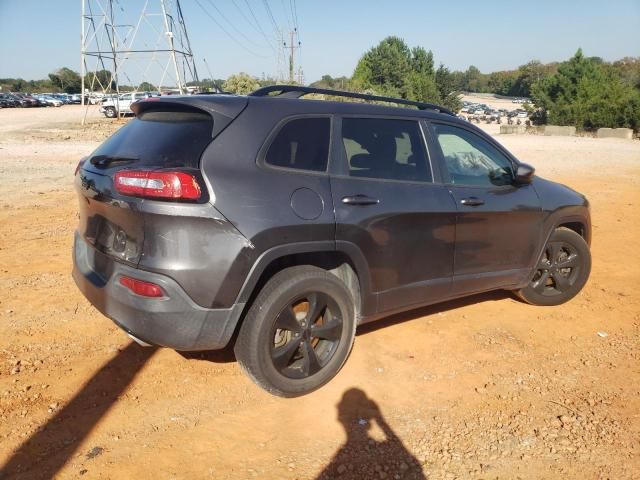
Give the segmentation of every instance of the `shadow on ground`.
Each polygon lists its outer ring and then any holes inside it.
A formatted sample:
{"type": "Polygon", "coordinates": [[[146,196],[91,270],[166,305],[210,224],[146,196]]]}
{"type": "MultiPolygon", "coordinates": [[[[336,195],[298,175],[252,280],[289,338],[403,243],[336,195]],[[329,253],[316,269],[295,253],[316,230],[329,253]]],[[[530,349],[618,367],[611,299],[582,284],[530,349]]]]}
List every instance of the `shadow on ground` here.
{"type": "Polygon", "coordinates": [[[156,352],[156,348],[142,348],[136,344],[130,343],[95,373],[70,402],[63,407],[44,425],[23,443],[0,469],[0,479],[5,480],[9,478],[53,478],[71,457],[80,444],[123,393],[146,363],[156,352]]]}
{"type": "Polygon", "coordinates": [[[331,461],[319,475],[316,480],[326,480],[335,478],[346,479],[384,478],[393,479],[425,479],[420,463],[406,448],[400,439],[389,426],[376,403],[367,396],[363,390],[353,388],[346,391],[337,407],[339,420],[346,432],[347,440],[334,455],[331,461]],[[378,440],[369,435],[374,424],[384,433],[384,440],[378,440]]]}

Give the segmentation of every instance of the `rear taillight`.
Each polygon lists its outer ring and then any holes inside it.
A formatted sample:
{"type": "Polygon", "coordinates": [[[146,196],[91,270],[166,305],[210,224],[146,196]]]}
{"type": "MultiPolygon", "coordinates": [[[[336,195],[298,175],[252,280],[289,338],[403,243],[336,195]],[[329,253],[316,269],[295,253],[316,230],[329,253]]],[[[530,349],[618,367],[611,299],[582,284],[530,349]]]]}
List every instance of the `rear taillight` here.
{"type": "Polygon", "coordinates": [[[183,172],[165,171],[123,170],[116,173],[114,177],[114,182],[115,188],[120,194],[150,198],[158,198],[178,200],[198,200],[201,195],[201,190],[197,180],[193,175],[183,172]]]}
{"type": "Polygon", "coordinates": [[[82,167],[85,161],[86,161],[86,157],[85,157],[81,159],[76,167],[75,171],[74,176],[76,176],[82,167]]]}
{"type": "Polygon", "coordinates": [[[141,296],[148,297],[157,298],[165,296],[164,292],[161,287],[157,285],[152,283],[139,280],[126,276],[122,276],[119,281],[121,285],[127,288],[134,293],[141,296]]]}

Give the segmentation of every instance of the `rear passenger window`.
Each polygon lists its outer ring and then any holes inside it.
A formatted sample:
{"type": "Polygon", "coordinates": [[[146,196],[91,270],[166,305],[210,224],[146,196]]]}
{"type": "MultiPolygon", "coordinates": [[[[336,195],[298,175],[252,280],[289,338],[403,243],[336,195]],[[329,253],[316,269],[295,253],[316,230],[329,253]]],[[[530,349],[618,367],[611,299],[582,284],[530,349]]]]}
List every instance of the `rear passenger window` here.
{"type": "Polygon", "coordinates": [[[330,131],[330,117],[320,118],[302,118],[291,120],[282,127],[268,149],[265,159],[266,163],[273,166],[321,172],[326,171],[328,159],[330,131]]]}
{"type": "Polygon", "coordinates": [[[432,182],[432,176],[422,139],[419,124],[415,121],[405,120],[350,118],[342,118],[342,137],[349,166],[349,176],[397,180],[432,182]]]}

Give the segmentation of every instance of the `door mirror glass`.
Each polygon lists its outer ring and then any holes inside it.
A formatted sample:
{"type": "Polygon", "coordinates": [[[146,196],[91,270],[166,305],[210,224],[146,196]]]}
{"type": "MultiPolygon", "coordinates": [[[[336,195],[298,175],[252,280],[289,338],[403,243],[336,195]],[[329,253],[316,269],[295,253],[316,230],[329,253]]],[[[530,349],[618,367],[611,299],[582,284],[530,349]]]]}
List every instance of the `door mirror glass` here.
{"type": "Polygon", "coordinates": [[[517,166],[515,177],[515,184],[527,184],[531,183],[535,174],[535,169],[533,166],[523,163],[522,163],[517,166]]]}

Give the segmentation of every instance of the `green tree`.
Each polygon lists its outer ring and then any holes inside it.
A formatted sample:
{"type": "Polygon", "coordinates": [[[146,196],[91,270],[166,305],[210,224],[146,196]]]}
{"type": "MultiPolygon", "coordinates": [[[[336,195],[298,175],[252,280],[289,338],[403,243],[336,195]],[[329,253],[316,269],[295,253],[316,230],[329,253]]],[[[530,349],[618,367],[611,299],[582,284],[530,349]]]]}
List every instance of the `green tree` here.
{"type": "Polygon", "coordinates": [[[628,127],[636,129],[640,128],[640,93],[630,85],[622,80],[621,76],[605,66],[600,61],[584,57],[580,48],[573,57],[559,66],[556,74],[544,78],[532,86],[532,94],[535,104],[538,108],[537,117],[541,122],[564,125],[574,125],[581,129],[589,130],[604,127],[628,127]]]}
{"type": "Polygon", "coordinates": [[[334,89],[343,90],[347,90],[347,91],[351,89],[351,79],[345,76],[337,77],[332,77],[329,75],[325,74],[317,81],[310,84],[311,87],[317,88],[334,89]]]}
{"type": "Polygon", "coordinates": [[[109,70],[103,69],[98,71],[88,72],[85,76],[85,88],[94,91],[104,90],[107,91],[115,91],[117,86],[112,74],[109,70]]]}
{"type": "MultiPolygon", "coordinates": [[[[448,70],[441,70],[439,80],[438,73],[434,71],[433,53],[421,47],[409,48],[401,38],[391,36],[386,38],[363,55],[358,63],[354,72],[352,84],[355,89],[367,91],[377,94],[439,104],[443,103],[450,108],[459,109],[459,104],[453,83],[453,79],[448,70]]],[[[327,78],[322,77],[324,82],[328,82],[331,77],[327,78]]]]}
{"type": "Polygon", "coordinates": [[[640,58],[636,57],[627,57],[614,62],[606,67],[619,76],[623,82],[639,90],[640,90],[640,58]]]}
{"type": "Polygon", "coordinates": [[[517,81],[517,76],[516,72],[504,71],[489,73],[487,84],[488,90],[492,93],[500,95],[514,95],[514,87],[517,81]]]}
{"type": "Polygon", "coordinates": [[[456,75],[442,64],[441,63],[435,74],[436,87],[437,87],[439,98],[443,105],[455,112],[459,111],[462,106],[460,98],[456,75]]]}
{"type": "Polygon", "coordinates": [[[157,87],[152,84],[149,82],[144,81],[138,85],[137,90],[140,91],[146,92],[153,91],[157,91],[157,87]]]}
{"type": "Polygon", "coordinates": [[[412,70],[411,65],[411,52],[405,42],[398,37],[390,36],[381,41],[378,45],[365,53],[358,62],[352,78],[357,89],[374,89],[379,93],[387,95],[399,95],[405,87],[407,79],[412,70]]]}
{"type": "Polygon", "coordinates": [[[66,67],[64,67],[59,69],[54,73],[48,75],[52,85],[57,88],[69,94],[79,93],[81,89],[81,78],[78,73],[66,67]]]}
{"type": "Polygon", "coordinates": [[[482,92],[486,91],[486,82],[484,79],[482,74],[478,68],[471,64],[464,73],[463,78],[462,76],[463,83],[461,86],[462,89],[471,92],[482,92]]]}
{"type": "Polygon", "coordinates": [[[421,47],[414,47],[411,51],[411,55],[410,64],[413,72],[417,73],[421,75],[430,76],[434,76],[434,68],[433,53],[430,51],[428,51],[421,47]]]}
{"type": "Polygon", "coordinates": [[[403,97],[412,100],[433,103],[441,103],[441,99],[439,95],[437,86],[433,75],[426,75],[413,71],[407,76],[406,83],[402,91],[403,97]]]}
{"type": "Polygon", "coordinates": [[[245,95],[252,92],[260,87],[258,80],[246,73],[243,72],[230,76],[225,82],[223,86],[224,91],[240,95],[245,95]]]}

